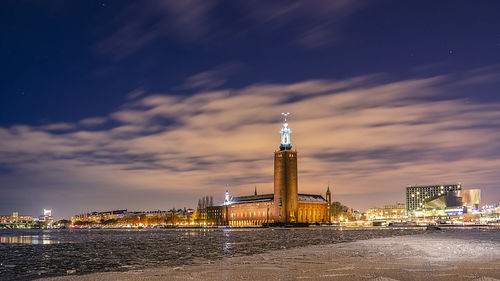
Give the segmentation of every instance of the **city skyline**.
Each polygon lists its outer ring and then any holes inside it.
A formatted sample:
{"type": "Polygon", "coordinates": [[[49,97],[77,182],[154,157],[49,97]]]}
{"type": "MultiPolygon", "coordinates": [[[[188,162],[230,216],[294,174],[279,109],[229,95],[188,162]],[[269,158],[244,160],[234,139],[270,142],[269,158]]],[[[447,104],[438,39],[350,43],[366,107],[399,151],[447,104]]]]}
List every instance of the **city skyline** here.
{"type": "Polygon", "coordinates": [[[0,67],[5,82],[0,85],[0,215],[13,213],[37,215],[43,208],[52,209],[55,217],[66,217],[86,211],[119,209],[144,210],[195,207],[199,196],[210,195],[221,202],[228,183],[232,195],[252,194],[255,184],[260,193],[271,193],[273,189],[273,152],[279,149],[281,112],[291,112],[289,120],[298,157],[300,191],[307,193],[323,193],[329,182],[332,189],[332,199],[357,210],[405,201],[405,186],[417,184],[461,183],[466,189],[481,188],[483,204],[499,203],[500,199],[500,129],[500,98],[498,94],[500,71],[500,20],[491,6],[435,3],[435,11],[419,3],[340,1],[335,4],[321,1],[314,8],[298,3],[282,12],[286,2],[262,3],[268,9],[260,9],[244,2],[209,4],[196,1],[181,3],[166,1],[148,6],[126,1],[100,1],[68,4],[61,1],[42,6],[34,1],[5,1],[0,22],[10,27],[0,48],[0,56],[5,63],[0,67]],[[445,16],[434,13],[441,10],[448,12],[445,16]],[[215,13],[229,16],[214,19],[215,13]],[[298,20],[302,28],[293,25],[298,20]]]}

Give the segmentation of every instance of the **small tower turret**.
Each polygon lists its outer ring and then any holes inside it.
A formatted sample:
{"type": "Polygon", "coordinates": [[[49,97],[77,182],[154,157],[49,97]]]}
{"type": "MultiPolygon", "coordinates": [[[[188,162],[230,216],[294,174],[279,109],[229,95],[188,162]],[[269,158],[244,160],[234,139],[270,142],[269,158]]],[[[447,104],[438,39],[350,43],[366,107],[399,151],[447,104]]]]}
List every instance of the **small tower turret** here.
{"type": "Polygon", "coordinates": [[[230,201],[231,201],[228,190],[226,190],[224,202],[224,205],[230,205],[230,201]]]}
{"type": "Polygon", "coordinates": [[[331,205],[331,194],[329,186],[329,183],[327,188],[326,195],[326,199],[328,203],[328,205],[331,205]]]}
{"type": "Polygon", "coordinates": [[[331,194],[329,186],[329,183],[327,188],[326,195],[326,199],[328,203],[327,208],[327,213],[328,223],[331,223],[332,221],[331,204],[331,194]]]}

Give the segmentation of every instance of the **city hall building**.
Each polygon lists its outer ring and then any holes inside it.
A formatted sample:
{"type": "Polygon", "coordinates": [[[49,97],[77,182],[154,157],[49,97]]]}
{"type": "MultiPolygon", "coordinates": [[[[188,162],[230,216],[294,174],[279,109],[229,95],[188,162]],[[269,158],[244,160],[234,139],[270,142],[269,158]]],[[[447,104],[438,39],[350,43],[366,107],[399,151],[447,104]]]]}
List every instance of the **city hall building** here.
{"type": "Polygon", "coordinates": [[[280,132],[281,136],[281,140],[279,151],[275,151],[274,156],[274,193],[270,194],[257,194],[257,190],[251,195],[247,196],[231,197],[228,191],[226,191],[224,202],[225,203],[208,208],[208,219],[213,223],[219,225],[239,226],[254,225],[262,225],[268,223],[283,224],[306,223],[323,223],[330,222],[330,214],[331,194],[328,186],[326,193],[326,200],[321,194],[306,194],[298,193],[298,178],[297,151],[292,150],[290,135],[291,133],[286,119],[288,112],[285,116],[285,121],[280,132]]]}

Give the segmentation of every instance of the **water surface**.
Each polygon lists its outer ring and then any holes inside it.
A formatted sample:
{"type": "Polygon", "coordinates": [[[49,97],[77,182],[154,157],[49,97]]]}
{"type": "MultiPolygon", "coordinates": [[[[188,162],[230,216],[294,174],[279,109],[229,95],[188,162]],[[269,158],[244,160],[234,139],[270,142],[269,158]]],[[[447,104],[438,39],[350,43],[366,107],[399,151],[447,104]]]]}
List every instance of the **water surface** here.
{"type": "Polygon", "coordinates": [[[315,228],[278,229],[176,229],[140,230],[0,230],[0,280],[30,280],[42,277],[65,275],[69,273],[82,274],[110,271],[123,271],[158,266],[175,266],[201,263],[226,257],[255,254],[273,250],[311,245],[337,243],[381,237],[422,233],[423,229],[394,229],[388,228],[370,229],[315,228]]]}

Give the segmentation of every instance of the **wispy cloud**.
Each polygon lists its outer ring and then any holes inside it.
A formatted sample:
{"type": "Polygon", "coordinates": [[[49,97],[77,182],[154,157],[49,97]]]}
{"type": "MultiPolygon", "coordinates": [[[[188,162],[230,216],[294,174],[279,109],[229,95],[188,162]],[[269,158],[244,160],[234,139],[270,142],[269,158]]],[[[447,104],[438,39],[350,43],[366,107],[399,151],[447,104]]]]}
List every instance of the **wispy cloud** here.
{"type": "Polygon", "coordinates": [[[461,75],[462,76],[459,83],[463,85],[482,85],[490,83],[499,81],[500,77],[500,65],[496,64],[497,65],[493,65],[479,68],[468,71],[461,75]]]}
{"type": "MultiPolygon", "coordinates": [[[[6,172],[0,174],[0,179],[14,189],[26,189],[34,193],[65,191],[84,205],[94,206],[94,193],[115,203],[118,190],[126,194],[141,192],[141,198],[149,198],[158,204],[171,205],[180,202],[167,194],[173,194],[194,202],[199,194],[222,195],[225,184],[230,183],[234,194],[245,194],[257,183],[261,192],[272,192],[272,152],[279,146],[280,112],[291,111],[292,143],[299,153],[299,189],[304,192],[324,192],[324,186],[329,181],[335,184],[334,197],[352,199],[352,194],[358,194],[358,200],[345,202],[356,207],[367,207],[368,201],[387,203],[388,197],[373,197],[374,191],[393,195],[393,200],[402,199],[405,184],[462,181],[465,186],[490,188],[490,193],[500,181],[498,152],[500,148],[500,104],[475,102],[458,98],[434,100],[435,95],[460,86],[446,75],[390,82],[381,74],[343,80],[311,80],[289,84],[257,84],[238,89],[202,90],[189,97],[171,96],[167,94],[144,95],[105,117],[83,119],[79,123],[93,128],[77,127],[67,132],[52,132],[60,123],[40,127],[20,126],[0,128],[0,163],[6,172]],[[104,127],[98,127],[110,119],[115,120],[104,127]],[[30,175],[22,179],[17,175],[30,175]]],[[[148,200],[133,206],[151,207],[148,200]]]]}
{"type": "Polygon", "coordinates": [[[212,69],[195,74],[187,78],[184,84],[177,88],[181,90],[186,89],[195,89],[210,90],[221,86],[225,84],[230,76],[241,70],[243,68],[243,64],[239,63],[229,63],[225,64],[219,65],[212,69]]]}
{"type": "Polygon", "coordinates": [[[242,4],[248,12],[246,17],[254,23],[263,27],[277,30],[288,27],[292,25],[301,27],[295,39],[296,42],[303,46],[313,48],[327,45],[338,40],[340,30],[346,19],[354,13],[363,8],[368,7],[371,1],[345,0],[335,1],[321,0],[317,0],[305,2],[299,1],[248,1],[242,4]]]}
{"type": "Polygon", "coordinates": [[[73,129],[75,127],[74,124],[68,123],[53,123],[55,124],[50,124],[42,126],[41,127],[42,130],[53,131],[64,131],[73,129]]]}
{"type": "Polygon", "coordinates": [[[126,97],[129,100],[133,100],[141,96],[142,96],[147,93],[147,91],[141,88],[137,89],[136,89],[127,94],[126,97]]]}
{"type": "Polygon", "coordinates": [[[229,4],[216,1],[184,0],[185,1],[166,0],[164,1],[136,2],[126,7],[113,21],[111,26],[115,26],[115,30],[100,42],[94,46],[95,51],[112,57],[117,60],[125,58],[158,40],[168,38],[183,43],[209,44],[216,45],[221,38],[237,40],[241,35],[254,32],[258,34],[270,30],[284,33],[288,33],[287,28],[294,26],[301,26],[300,30],[290,35],[290,40],[308,48],[327,45],[338,40],[340,31],[347,18],[357,11],[367,6],[372,1],[344,0],[331,1],[319,0],[305,2],[295,1],[234,1],[229,4]],[[216,9],[222,7],[231,11],[235,16],[230,18],[218,18],[216,9]]]}
{"type": "Polygon", "coordinates": [[[92,117],[90,118],[86,118],[81,120],[79,123],[85,126],[95,126],[105,124],[103,123],[107,122],[107,118],[101,117],[92,117]]]}
{"type": "Polygon", "coordinates": [[[139,2],[134,3],[124,9],[114,20],[117,29],[108,37],[95,46],[96,51],[103,54],[108,54],[118,60],[126,57],[156,40],[162,38],[169,36],[173,36],[182,40],[194,41],[206,36],[213,28],[214,21],[211,17],[211,10],[216,1],[187,0],[183,1],[166,0],[164,1],[151,1],[147,3],[139,2]]]}

